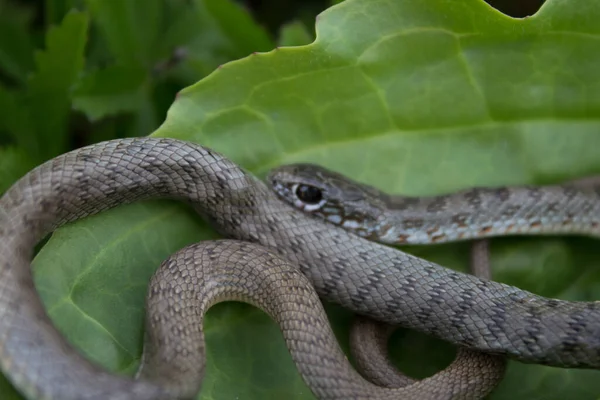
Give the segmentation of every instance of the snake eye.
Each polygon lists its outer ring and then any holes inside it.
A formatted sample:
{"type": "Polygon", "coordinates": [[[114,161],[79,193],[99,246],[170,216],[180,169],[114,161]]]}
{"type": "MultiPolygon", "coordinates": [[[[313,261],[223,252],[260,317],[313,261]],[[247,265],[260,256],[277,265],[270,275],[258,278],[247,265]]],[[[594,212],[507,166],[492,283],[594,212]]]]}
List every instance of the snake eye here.
{"type": "Polygon", "coordinates": [[[318,188],[313,186],[305,185],[297,185],[296,190],[295,188],[295,193],[299,200],[303,201],[303,202],[311,205],[318,204],[322,200],[323,196],[322,191],[318,188]]]}

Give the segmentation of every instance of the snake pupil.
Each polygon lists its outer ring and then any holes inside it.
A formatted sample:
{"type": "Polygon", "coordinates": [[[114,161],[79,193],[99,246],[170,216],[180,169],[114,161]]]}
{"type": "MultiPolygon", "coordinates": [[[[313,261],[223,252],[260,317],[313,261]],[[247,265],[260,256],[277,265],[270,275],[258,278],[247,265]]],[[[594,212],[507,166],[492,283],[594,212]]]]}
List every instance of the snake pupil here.
{"type": "Polygon", "coordinates": [[[319,188],[313,186],[305,185],[299,185],[296,190],[296,195],[298,199],[308,204],[317,204],[323,199],[322,192],[319,188]]]}

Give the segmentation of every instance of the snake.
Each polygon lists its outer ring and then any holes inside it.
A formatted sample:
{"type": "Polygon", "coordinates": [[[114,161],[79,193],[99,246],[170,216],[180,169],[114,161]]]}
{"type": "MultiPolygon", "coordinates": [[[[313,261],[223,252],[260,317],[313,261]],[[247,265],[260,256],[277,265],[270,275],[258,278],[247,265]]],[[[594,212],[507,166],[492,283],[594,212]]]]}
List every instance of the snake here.
{"type": "MultiPolygon", "coordinates": [[[[389,356],[387,345],[392,335],[398,327],[373,320],[364,316],[356,315],[350,327],[349,349],[361,374],[371,382],[383,387],[403,387],[413,384],[418,381],[399,370],[389,356]]],[[[453,362],[444,370],[436,374],[437,379],[446,374],[450,379],[454,376],[471,377],[471,386],[460,390],[453,388],[447,391],[455,398],[467,398],[480,399],[491,393],[500,382],[506,369],[506,359],[480,352],[459,348],[453,362]],[[477,364],[477,369],[472,367],[477,364]]],[[[491,269],[489,240],[476,240],[471,244],[469,269],[475,276],[486,279],[491,279],[491,269]]]]}
{"type": "MultiPolygon", "coordinates": [[[[352,194],[355,188],[363,189],[366,194],[362,210],[370,210],[365,205],[371,205],[382,198],[395,198],[398,202],[398,196],[394,196],[318,166],[301,164],[282,166],[271,171],[267,180],[273,190],[295,207],[310,214],[318,209],[326,209],[326,212],[314,213],[318,218],[326,220],[338,226],[343,226],[350,231],[355,231],[361,224],[349,223],[345,216],[350,213],[347,200],[355,198],[352,194]],[[296,194],[296,201],[290,201],[278,177],[282,173],[285,177],[285,183],[292,188],[292,192],[296,194]],[[319,186],[306,185],[305,179],[308,174],[313,181],[319,180],[319,186]],[[325,187],[328,195],[322,203],[323,195],[320,186],[325,187]],[[301,169],[302,174],[294,173],[301,169]],[[335,189],[331,191],[330,182],[335,189]],[[298,177],[294,183],[294,176],[298,177]]],[[[370,381],[384,387],[404,387],[418,381],[398,370],[388,355],[387,344],[396,327],[359,315],[355,317],[350,329],[350,351],[361,373],[370,381]]],[[[487,354],[459,348],[455,360],[443,373],[453,377],[455,371],[458,376],[470,375],[480,388],[478,393],[469,388],[468,394],[474,398],[481,398],[493,390],[500,381],[506,368],[506,362],[487,354]],[[475,364],[485,366],[477,370],[469,368],[475,364]]],[[[491,279],[489,240],[476,240],[471,244],[469,266],[471,273],[480,278],[491,279]]],[[[397,244],[398,240],[383,239],[375,233],[369,239],[384,243],[397,244]]],[[[457,398],[465,393],[455,393],[457,398]]],[[[389,212],[393,212],[394,208],[390,206],[389,212]]]]}
{"type": "MultiPolygon", "coordinates": [[[[364,380],[350,365],[334,340],[319,300],[334,302],[356,313],[386,323],[412,328],[471,350],[504,356],[521,361],[570,368],[600,368],[600,303],[550,299],[507,285],[449,269],[364,237],[366,231],[351,232],[298,210],[257,178],[217,152],[198,144],[174,139],[145,137],[113,140],[83,147],[56,157],[33,169],[8,189],[0,199],[0,369],[23,395],[32,399],[156,399],[189,398],[196,394],[205,368],[194,361],[203,354],[202,313],[217,301],[242,300],[264,308],[278,322],[299,372],[319,399],[434,398],[437,387],[424,381],[399,389],[382,388],[364,380]],[[167,198],[187,202],[226,239],[186,247],[165,261],[154,276],[148,291],[144,351],[137,379],[116,375],[87,360],[67,342],[50,320],[32,282],[31,263],[35,245],[60,226],[123,204],[154,198],[167,198]],[[203,263],[214,264],[217,268],[197,269],[203,263]],[[252,278],[262,268],[267,272],[259,278],[252,278]],[[196,297],[208,293],[207,301],[196,297]],[[238,264],[251,266],[238,270],[238,264]]],[[[538,215],[525,223],[535,232],[541,232],[549,220],[553,231],[597,235],[599,188],[560,185],[541,188],[527,187],[479,191],[481,202],[493,206],[472,215],[476,224],[469,227],[469,219],[449,218],[450,227],[439,227],[437,235],[469,237],[469,232],[479,232],[478,238],[520,223],[518,216],[538,215]],[[549,211],[554,211],[543,221],[538,220],[549,211]]],[[[445,209],[450,216],[474,209],[473,192],[463,192],[433,200],[415,201],[431,212],[445,209]],[[470,205],[454,209],[458,198],[470,205]]],[[[390,235],[392,227],[374,225],[390,235]]]]}

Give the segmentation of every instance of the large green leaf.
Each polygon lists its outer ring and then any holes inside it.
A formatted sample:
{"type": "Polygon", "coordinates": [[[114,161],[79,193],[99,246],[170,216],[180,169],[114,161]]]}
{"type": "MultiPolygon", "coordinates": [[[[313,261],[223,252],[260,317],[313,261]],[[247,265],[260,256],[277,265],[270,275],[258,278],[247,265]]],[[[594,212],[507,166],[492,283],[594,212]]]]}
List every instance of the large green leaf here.
{"type": "MultiPolygon", "coordinates": [[[[451,2],[444,0],[347,0],[319,16],[316,41],[308,46],[281,49],[227,64],[199,83],[181,92],[156,136],[175,137],[208,145],[261,176],[274,165],[299,161],[316,162],[395,193],[432,195],[470,186],[554,182],[600,172],[599,146],[600,83],[599,9],[584,0],[549,0],[534,17],[521,20],[510,19],[478,0],[451,2]]],[[[113,370],[132,371],[139,357],[144,284],[159,260],[174,250],[211,232],[186,210],[167,203],[148,203],[114,210],[57,231],[36,259],[36,282],[56,323],[80,349],[113,370]]],[[[228,304],[212,309],[207,319],[208,371],[201,399],[312,398],[296,373],[274,324],[253,308],[228,304]]],[[[600,299],[600,272],[595,240],[576,238],[506,238],[493,241],[493,265],[495,278],[549,296],[581,300],[600,299]]],[[[595,371],[566,370],[511,362],[506,377],[492,399],[595,399],[600,392],[600,374],[595,371]]],[[[429,374],[452,357],[447,345],[405,330],[392,341],[399,363],[417,377],[429,374]]],[[[442,246],[409,248],[411,252],[449,267],[465,269],[468,245],[451,244],[442,246]]],[[[330,314],[343,342],[349,314],[333,306],[330,314]]]]}

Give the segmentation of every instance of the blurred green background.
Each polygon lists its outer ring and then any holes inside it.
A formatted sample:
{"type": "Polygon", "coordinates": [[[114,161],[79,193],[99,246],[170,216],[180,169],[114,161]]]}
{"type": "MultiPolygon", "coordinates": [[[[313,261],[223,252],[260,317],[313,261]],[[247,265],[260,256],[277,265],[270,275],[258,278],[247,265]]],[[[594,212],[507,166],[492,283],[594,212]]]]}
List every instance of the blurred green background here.
{"type": "MultiPolygon", "coordinates": [[[[279,45],[299,45],[309,43],[314,39],[314,20],[319,13],[340,0],[37,0],[0,0],[0,193],[31,168],[50,158],[79,146],[119,137],[148,135],[160,125],[179,90],[202,79],[221,64],[244,57],[256,51],[268,51],[279,45]],[[81,18],[64,19],[73,10],[85,11],[81,18]]],[[[543,1],[489,0],[491,5],[512,16],[521,17],[535,13],[543,1]]]]}

